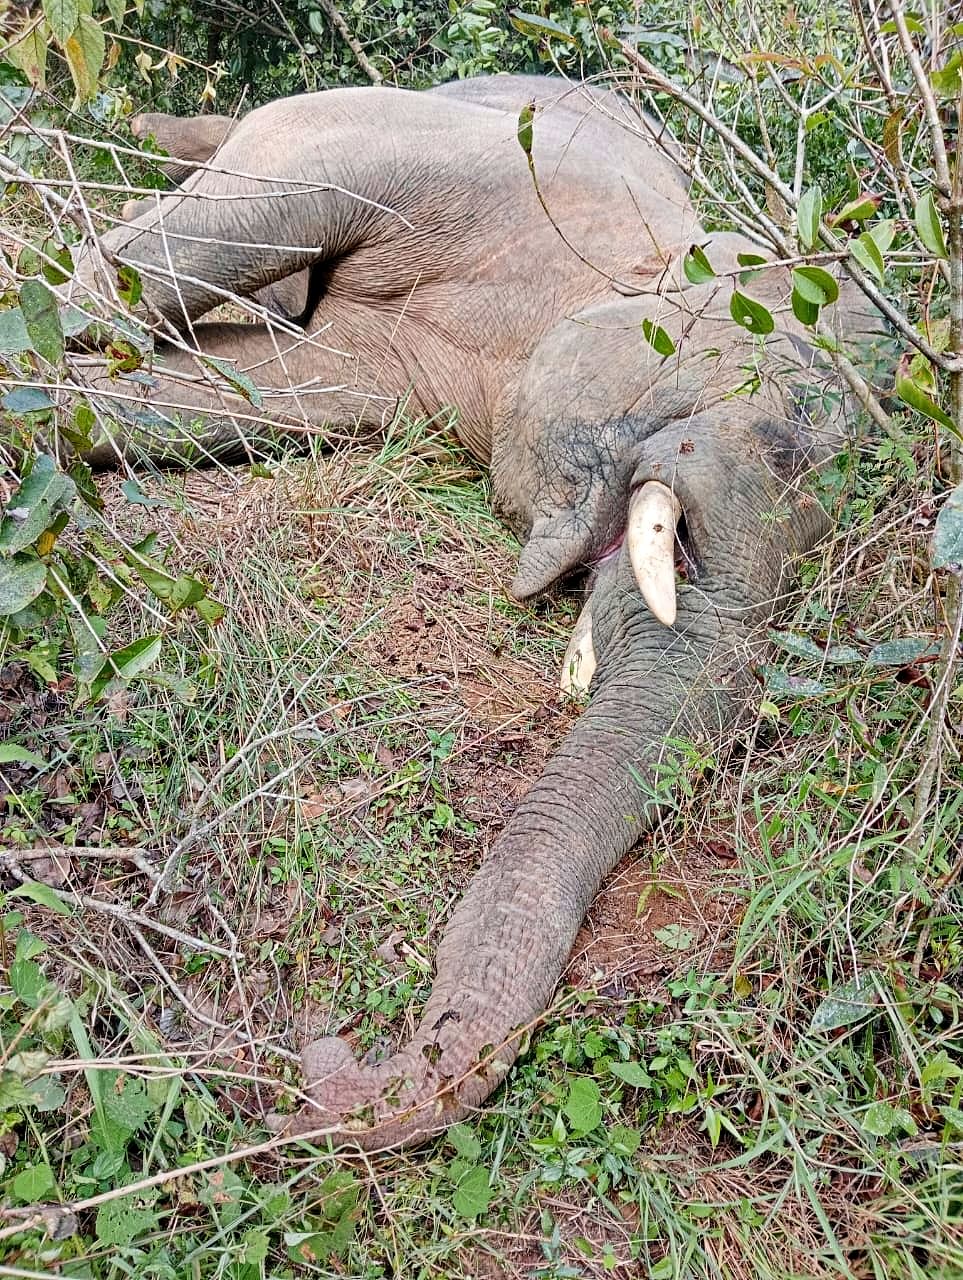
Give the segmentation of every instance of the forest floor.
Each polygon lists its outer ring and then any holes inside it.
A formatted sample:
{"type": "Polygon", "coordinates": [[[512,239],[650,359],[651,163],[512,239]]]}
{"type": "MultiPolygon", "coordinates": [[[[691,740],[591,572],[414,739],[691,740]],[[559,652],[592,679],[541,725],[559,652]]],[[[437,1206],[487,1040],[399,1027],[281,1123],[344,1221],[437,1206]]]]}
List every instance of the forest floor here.
{"type": "Polygon", "coordinates": [[[944,1278],[963,1276],[963,1074],[959,1060],[961,925],[959,756],[950,751],[936,820],[915,844],[907,836],[925,732],[937,617],[925,567],[933,479],[912,451],[872,442],[825,478],[825,498],[842,514],[835,542],[803,568],[804,599],[761,676],[758,722],[722,758],[697,760],[661,823],[609,877],[580,934],[554,1004],[506,1081],[477,1116],[418,1150],[350,1159],[297,1143],[267,1150],[259,1116],[298,1078],[296,1052],[307,1037],[337,1032],[361,1054],[403,1042],[430,987],[434,947],[455,900],[579,708],[558,692],[558,670],[576,600],[520,608],[507,598],[516,548],[490,513],[484,479],[449,442],[444,424],[401,424],[386,442],[279,464],[272,478],[237,471],[146,479],[133,506],[114,478],[103,481],[109,524],[126,539],[156,529],[181,569],[205,578],[228,611],[216,629],[156,618],[147,601],[128,600],[130,635],[163,626],[166,659],[88,707],[14,663],[0,671],[0,737],[21,747],[20,759],[0,757],[0,845],[4,884],[0,1159],[4,1159],[0,1275],[250,1280],[290,1276],[445,1277],[944,1278]]]}

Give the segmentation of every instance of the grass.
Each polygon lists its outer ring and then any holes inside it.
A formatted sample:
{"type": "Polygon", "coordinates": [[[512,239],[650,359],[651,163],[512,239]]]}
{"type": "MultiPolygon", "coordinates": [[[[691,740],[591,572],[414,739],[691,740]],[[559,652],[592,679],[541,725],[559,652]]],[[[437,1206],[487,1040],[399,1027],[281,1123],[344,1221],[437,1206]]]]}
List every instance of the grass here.
{"type": "MultiPolygon", "coordinates": [[[[421,1150],[352,1161],[299,1144],[233,1157],[266,1138],[256,1116],[296,1074],[295,1050],[306,1035],[336,1030],[365,1052],[406,1037],[429,988],[434,941],[474,866],[574,714],[556,692],[555,674],[574,604],[533,612],[506,601],[513,547],[489,513],[483,484],[435,425],[404,424],[385,444],[279,466],[274,480],[224,473],[143,483],[169,507],[132,506],[111,491],[106,517],[122,537],[150,524],[228,608],[216,630],[170,623],[161,664],[84,709],[14,667],[4,671],[5,735],[43,760],[8,764],[0,839],[28,884],[8,878],[3,923],[0,1274],[93,1277],[617,1277],[954,1277],[963,1275],[963,1079],[958,1030],[963,927],[958,885],[962,790],[947,776],[919,848],[905,840],[930,686],[934,607],[921,573],[931,476],[906,454],[870,442],[825,480],[842,518],[835,545],[805,569],[807,594],[791,626],[780,631],[756,728],[700,781],[684,784],[675,811],[610,880],[579,939],[565,985],[525,1055],[483,1113],[421,1150]],[[167,861],[181,867],[172,895],[151,884],[167,861]]],[[[151,624],[128,601],[130,633],[151,624]]]]}

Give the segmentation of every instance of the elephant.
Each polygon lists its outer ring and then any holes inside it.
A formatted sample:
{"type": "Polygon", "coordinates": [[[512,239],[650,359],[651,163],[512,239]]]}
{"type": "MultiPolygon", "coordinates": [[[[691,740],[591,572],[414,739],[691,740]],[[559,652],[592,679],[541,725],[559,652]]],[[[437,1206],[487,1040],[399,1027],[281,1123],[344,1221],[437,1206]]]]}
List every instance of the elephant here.
{"type": "MultiPolygon", "coordinates": [[[[583,712],[482,862],[438,944],[434,984],[411,1042],[383,1061],[358,1063],[344,1041],[329,1036],[305,1048],[303,1106],[274,1127],[368,1150],[420,1141],[476,1109],[503,1079],[551,1000],[581,922],[603,879],[661,812],[691,744],[724,743],[754,711],[753,638],[793,602],[792,560],[816,546],[831,524],[807,480],[849,440],[855,409],[822,347],[793,315],[787,265],[763,263],[758,245],[738,233],[703,230],[672,144],[653,121],[617,92],[547,77],[481,77],[420,92],[385,87],[341,88],[274,101],[239,119],[209,116],[201,126],[152,115],[138,125],[195,165],[179,189],[142,203],[101,239],[107,262],[137,267],[149,315],[170,337],[157,343],[151,379],[91,377],[91,395],[123,427],[122,404],[133,405],[125,437],[101,440],[91,460],[104,466],[142,450],[164,464],[199,454],[230,458],[302,430],[381,430],[402,402],[419,415],[457,406],[456,436],[490,470],[495,504],[522,543],[512,594],[529,601],[574,578],[586,580],[586,601],[564,660],[563,687],[589,697],[583,712]],[[261,299],[259,323],[197,322],[228,295],[261,299]],[[220,380],[225,360],[258,381],[263,399],[255,405],[238,390],[239,373],[220,380]],[[736,288],[768,309],[774,325],[754,322],[732,304],[736,288]],[[712,266],[691,283],[681,263],[695,244],[712,266]],[[167,413],[165,428],[136,426],[144,405],[167,413]],[[757,255],[751,281],[740,282],[746,253],[757,255]]],[[[844,286],[833,314],[839,335],[874,334],[879,323],[860,295],[844,286]]],[[[110,287],[104,260],[92,244],[79,257],[72,288],[110,287]]]]}

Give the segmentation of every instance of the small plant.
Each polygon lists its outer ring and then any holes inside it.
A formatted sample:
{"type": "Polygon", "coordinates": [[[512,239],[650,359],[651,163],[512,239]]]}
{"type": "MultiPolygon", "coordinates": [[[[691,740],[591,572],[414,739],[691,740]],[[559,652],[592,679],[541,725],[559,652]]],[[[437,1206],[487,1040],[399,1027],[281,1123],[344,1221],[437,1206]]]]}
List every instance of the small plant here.
{"type": "MultiPolygon", "coordinates": [[[[70,673],[78,702],[98,699],[116,681],[128,682],[155,667],[163,646],[163,632],[142,635],[117,647],[108,642],[108,619],[122,602],[144,586],[171,619],[191,609],[209,626],[221,620],[224,608],[209,595],[207,585],[194,576],[169,572],[154,552],[156,536],[131,545],[112,535],[97,518],[102,508],[85,467],[74,468],[77,479],[59,469],[51,455],[40,453],[23,464],[21,484],[12,492],[0,522],[0,651],[7,660],[23,659],[41,680],[56,684],[70,673]]],[[[134,480],[127,487],[143,499],[134,480]]]]}

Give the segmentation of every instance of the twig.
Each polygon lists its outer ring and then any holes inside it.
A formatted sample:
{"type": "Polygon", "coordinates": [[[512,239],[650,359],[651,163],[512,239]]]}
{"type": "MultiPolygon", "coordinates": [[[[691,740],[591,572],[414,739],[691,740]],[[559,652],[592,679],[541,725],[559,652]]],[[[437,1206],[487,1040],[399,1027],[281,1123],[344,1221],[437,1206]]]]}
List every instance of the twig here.
{"type": "Polygon", "coordinates": [[[371,63],[360,44],[349,28],[344,18],[332,0],[317,0],[321,8],[331,23],[351,50],[361,68],[373,84],[380,85],[383,81],[383,74],[371,63]]]}
{"type": "Polygon", "coordinates": [[[144,852],[135,847],[117,846],[92,846],[56,844],[40,845],[17,851],[18,858],[23,862],[45,857],[58,858],[83,858],[112,861],[129,861],[151,880],[156,881],[159,876],[158,868],[145,856],[144,852]]]}
{"type": "MultiPolygon", "coordinates": [[[[792,190],[748,145],[741,137],[695,97],[673,81],[627,43],[619,42],[622,52],[631,65],[654,87],[672,97],[706,124],[725,146],[780,197],[788,209],[795,210],[797,203],[792,190]]],[[[893,305],[869,278],[850,254],[843,262],[844,269],[853,281],[907,342],[920,351],[938,368],[948,370],[952,368],[951,362],[933,347],[900,310],[893,305]]],[[[846,245],[823,223],[819,231],[820,239],[833,252],[846,245]]]]}
{"type": "MultiPolygon", "coordinates": [[[[131,927],[138,926],[153,930],[194,951],[206,952],[230,958],[231,950],[213,942],[187,934],[171,926],[137,912],[126,905],[115,904],[79,893],[46,886],[48,892],[56,897],[62,904],[75,910],[89,910],[121,920],[131,927]]],[[[25,873],[14,853],[5,850],[0,856],[0,865],[21,881],[29,881],[33,878],[25,873]]],[[[151,877],[156,880],[156,870],[151,877]]]]}

